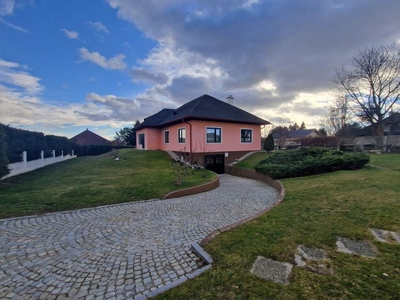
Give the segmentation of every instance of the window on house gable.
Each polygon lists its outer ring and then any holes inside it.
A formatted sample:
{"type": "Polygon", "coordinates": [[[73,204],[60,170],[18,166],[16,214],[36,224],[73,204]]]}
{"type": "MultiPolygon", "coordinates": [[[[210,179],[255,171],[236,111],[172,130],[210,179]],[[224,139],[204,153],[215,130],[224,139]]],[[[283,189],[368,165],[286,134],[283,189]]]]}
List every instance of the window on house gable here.
{"type": "Polygon", "coordinates": [[[186,130],[185,128],[181,128],[179,129],[178,130],[178,143],[185,143],[186,139],[186,130]]]}
{"type": "Polygon", "coordinates": [[[252,130],[250,129],[241,129],[241,143],[252,143],[252,130]]]}
{"type": "Polygon", "coordinates": [[[165,131],[164,134],[164,143],[169,143],[169,131],[165,131]]]}
{"type": "Polygon", "coordinates": [[[207,143],[221,143],[221,128],[215,128],[207,127],[206,131],[207,139],[207,143]]]}

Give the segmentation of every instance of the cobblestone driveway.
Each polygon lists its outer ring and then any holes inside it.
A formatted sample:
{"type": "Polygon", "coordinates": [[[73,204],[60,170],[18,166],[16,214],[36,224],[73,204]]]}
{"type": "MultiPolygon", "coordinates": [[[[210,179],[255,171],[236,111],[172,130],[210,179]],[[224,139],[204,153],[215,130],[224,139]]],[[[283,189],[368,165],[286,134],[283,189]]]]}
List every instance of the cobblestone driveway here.
{"type": "Polygon", "coordinates": [[[214,230],[255,214],[260,211],[273,205],[277,200],[277,192],[263,183],[223,174],[220,178],[220,187],[209,192],[180,198],[139,202],[44,215],[39,217],[29,217],[11,220],[0,220],[0,299],[125,299],[147,294],[156,289],[190,274],[203,266],[201,260],[191,251],[190,244],[199,241],[214,230]]]}

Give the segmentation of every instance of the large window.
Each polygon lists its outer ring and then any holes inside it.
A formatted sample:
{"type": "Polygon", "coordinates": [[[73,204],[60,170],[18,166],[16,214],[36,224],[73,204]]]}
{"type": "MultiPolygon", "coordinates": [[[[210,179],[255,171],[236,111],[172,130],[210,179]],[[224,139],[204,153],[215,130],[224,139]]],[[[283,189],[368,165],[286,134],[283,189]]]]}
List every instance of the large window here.
{"type": "Polygon", "coordinates": [[[252,130],[250,129],[241,129],[241,143],[252,143],[252,130]]]}
{"type": "Polygon", "coordinates": [[[206,132],[207,139],[207,143],[221,143],[221,128],[215,128],[207,127],[206,132]]]}
{"type": "Polygon", "coordinates": [[[164,134],[164,143],[169,143],[169,131],[165,131],[164,134]]]}
{"type": "Polygon", "coordinates": [[[186,130],[185,128],[181,128],[179,129],[178,130],[178,143],[185,143],[186,139],[186,130]]]}

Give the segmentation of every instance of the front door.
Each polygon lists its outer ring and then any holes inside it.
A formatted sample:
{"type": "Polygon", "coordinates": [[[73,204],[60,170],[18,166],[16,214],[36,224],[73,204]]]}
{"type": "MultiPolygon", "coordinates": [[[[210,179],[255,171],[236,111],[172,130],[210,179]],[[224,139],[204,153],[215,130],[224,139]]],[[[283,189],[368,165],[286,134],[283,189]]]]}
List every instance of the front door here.
{"type": "Polygon", "coordinates": [[[218,174],[223,174],[224,172],[224,156],[223,154],[221,155],[206,155],[205,158],[205,165],[206,169],[210,170],[218,174]]]}
{"type": "Polygon", "coordinates": [[[138,136],[139,140],[138,145],[142,145],[142,149],[145,149],[145,134],[143,133],[142,133],[138,134],[138,136]]]}

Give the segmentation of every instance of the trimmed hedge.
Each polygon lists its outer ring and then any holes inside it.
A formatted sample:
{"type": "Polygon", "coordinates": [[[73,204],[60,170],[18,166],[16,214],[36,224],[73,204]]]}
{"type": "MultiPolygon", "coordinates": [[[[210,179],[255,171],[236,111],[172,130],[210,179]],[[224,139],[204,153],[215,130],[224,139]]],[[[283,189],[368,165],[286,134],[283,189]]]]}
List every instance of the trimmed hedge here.
{"type": "Polygon", "coordinates": [[[8,161],[6,153],[7,146],[6,143],[6,135],[4,129],[5,128],[0,127],[0,178],[4,177],[5,175],[9,174],[9,170],[7,166],[9,162],[8,161]]]}
{"type": "Polygon", "coordinates": [[[13,163],[22,161],[22,152],[27,150],[27,157],[28,161],[39,159],[42,149],[44,152],[44,157],[47,158],[52,156],[52,150],[56,150],[56,156],[60,156],[63,150],[64,155],[71,154],[73,149],[75,155],[82,156],[91,156],[103,154],[109,152],[115,148],[126,148],[126,146],[100,145],[79,145],[65,137],[50,135],[44,135],[43,133],[14,128],[0,123],[0,174],[6,171],[2,170],[5,161],[8,161],[5,165],[6,167],[8,163],[13,163]],[[5,151],[5,160],[2,157],[2,151],[5,151]]]}
{"type": "Polygon", "coordinates": [[[369,156],[363,153],[345,153],[340,151],[321,148],[300,148],[302,149],[282,152],[277,153],[258,163],[255,168],[257,172],[266,174],[275,179],[306,176],[331,172],[342,170],[352,170],[362,168],[365,164],[369,162],[369,156]]]}

